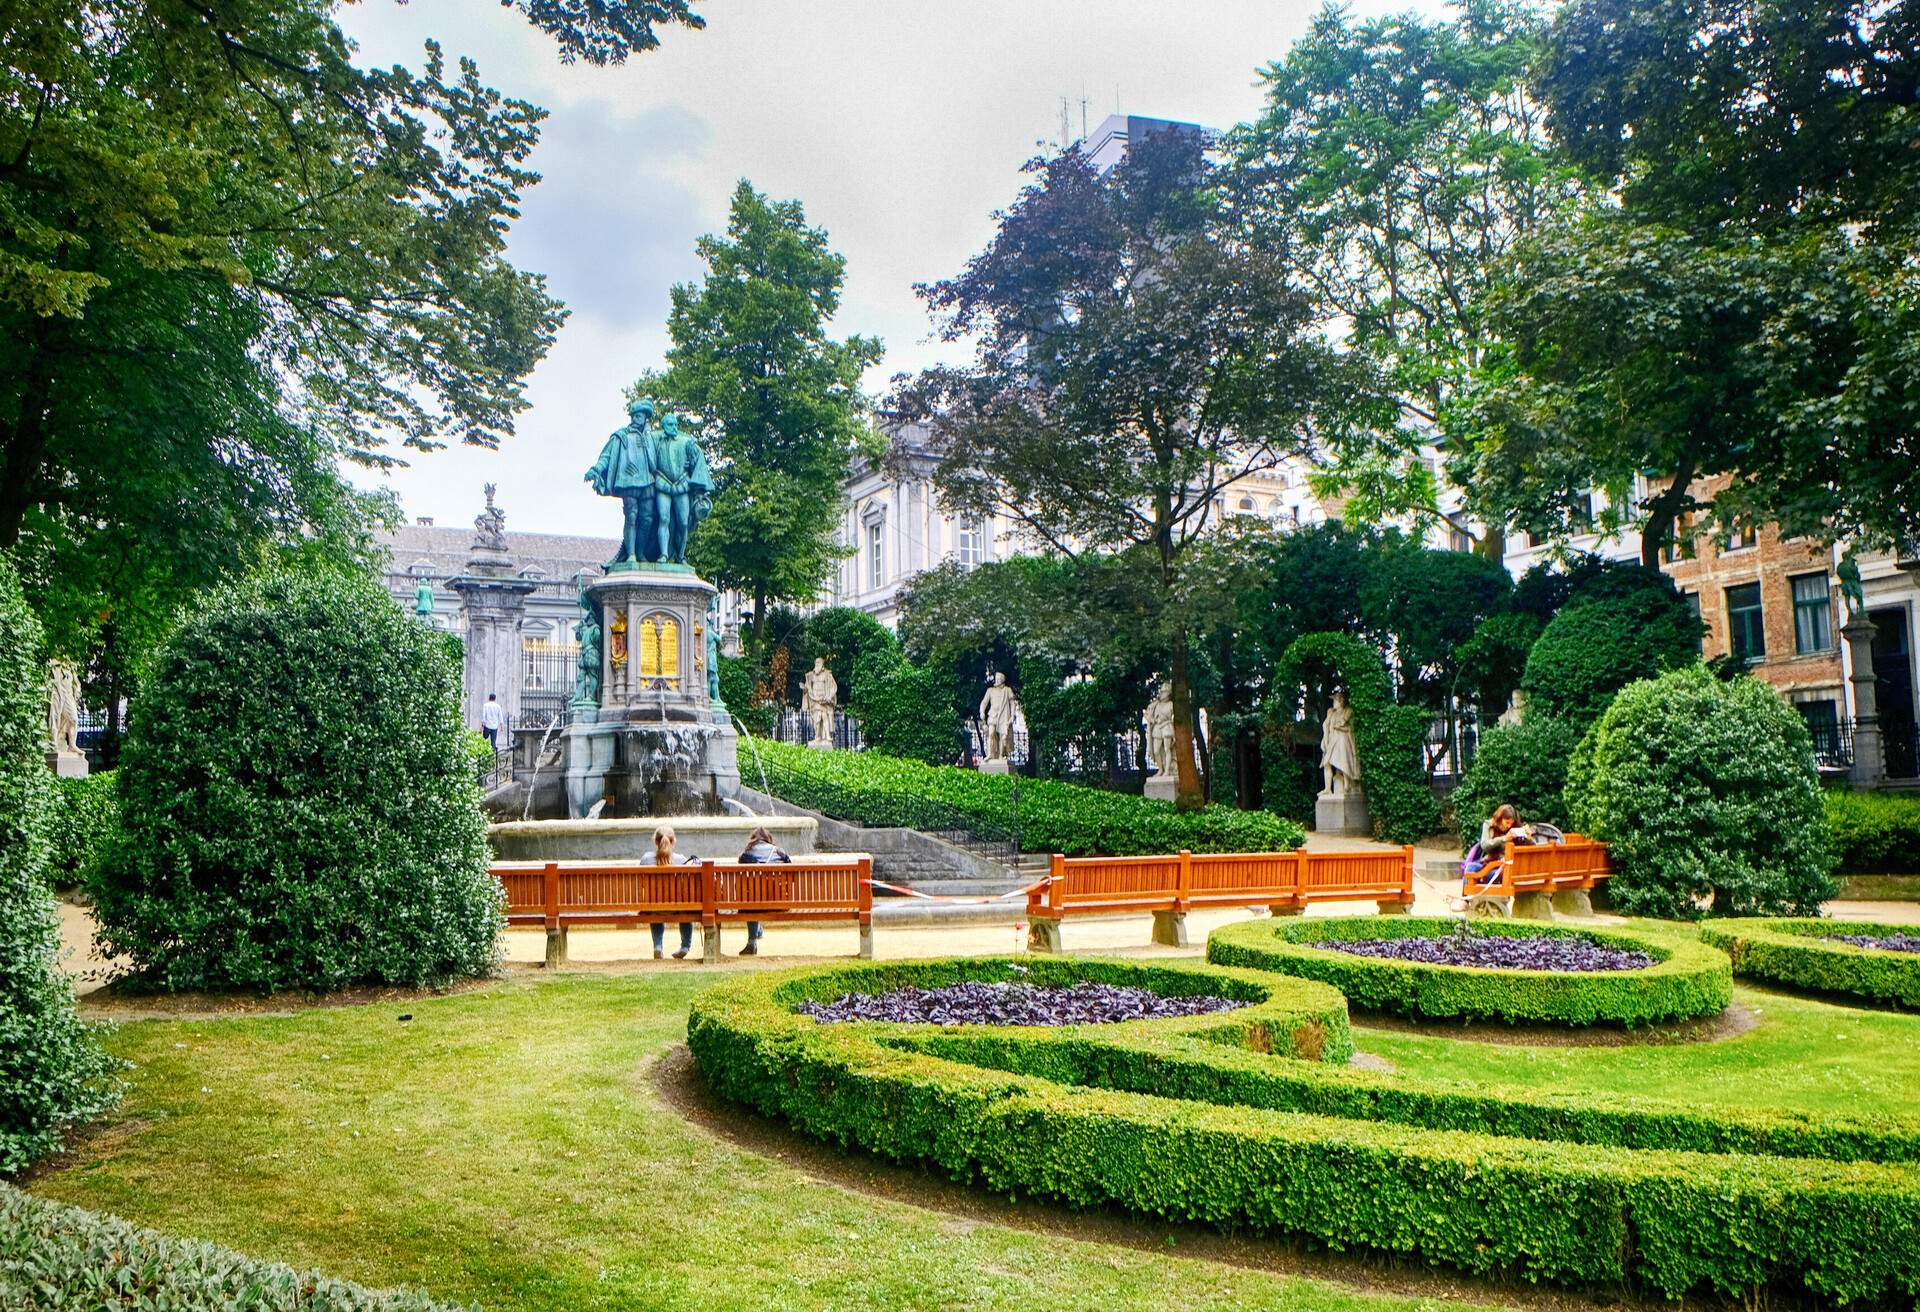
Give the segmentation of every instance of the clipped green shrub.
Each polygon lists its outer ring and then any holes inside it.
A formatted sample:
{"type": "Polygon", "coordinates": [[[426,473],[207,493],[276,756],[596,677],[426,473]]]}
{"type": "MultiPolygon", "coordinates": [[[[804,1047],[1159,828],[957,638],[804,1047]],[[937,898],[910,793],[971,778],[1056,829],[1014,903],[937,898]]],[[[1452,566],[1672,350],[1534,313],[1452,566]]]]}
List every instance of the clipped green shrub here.
{"type": "Polygon", "coordinates": [[[869,750],[934,764],[952,763],[959,755],[961,741],[950,712],[949,691],[943,678],[898,656],[870,656],[863,660],[858,698],[850,707],[859,721],[864,742],[869,750]]]}
{"type": "Polygon", "coordinates": [[[872,655],[897,656],[900,647],[895,635],[869,613],[852,607],[831,607],[805,617],[788,636],[790,697],[798,705],[800,682],[817,657],[823,659],[836,676],[842,705],[850,705],[859,692],[861,662],[872,655]]]}
{"type": "Polygon", "coordinates": [[[171,1312],[451,1312],[452,1307],[411,1291],[373,1291],[315,1273],[254,1259],[225,1248],[138,1228],[118,1218],[51,1202],[0,1184],[0,1306],[44,1312],[103,1312],[107,1310],[164,1309],[171,1312]]]}
{"type": "Polygon", "coordinates": [[[1829,789],[1823,798],[1837,872],[1849,874],[1920,874],[1920,798],[1829,789]]]}
{"type": "Polygon", "coordinates": [[[1046,1030],[1011,1027],[817,1023],[793,1009],[802,999],[1030,970],[1035,982],[1059,982],[1058,972],[1142,970],[1137,964],[1023,959],[822,968],[731,978],[703,994],[691,1008],[687,1042],[709,1087],[828,1142],[921,1162],[998,1191],[1302,1238],[1317,1243],[1574,1286],[1646,1288],[1674,1298],[1695,1290],[1760,1300],[1773,1288],[1829,1303],[1909,1297],[1920,1279],[1920,1171],[1848,1155],[1888,1141],[1731,1115],[1723,1152],[1620,1147],[1617,1139],[1717,1138],[1699,1114],[1677,1101],[1662,1112],[1591,1101],[1600,1114],[1556,1113],[1551,1094],[1509,1101],[1482,1089],[1469,1096],[1349,1068],[1327,1047],[1317,1060],[1276,1060],[1277,1054],[1311,1055],[1324,986],[1252,972],[1188,967],[1206,992],[1264,984],[1270,1002],[1211,1016],[1046,1030]],[[1778,1124],[1777,1144],[1832,1148],[1839,1158],[1750,1156],[1745,1146],[1778,1124]],[[1264,1008],[1291,1019],[1275,1034],[1264,1008]]]}
{"type": "Polygon", "coordinates": [[[1749,677],[1720,682],[1698,664],[1625,688],[1582,740],[1570,764],[1566,798],[1575,828],[1609,844],[1616,873],[1608,885],[1614,906],[1627,913],[1679,918],[1697,917],[1703,900],[1719,915],[1770,915],[1813,912],[1836,892],[1828,832],[1810,736],[1803,719],[1767,685],[1749,677]]]}
{"type": "Polygon", "coordinates": [[[117,775],[111,770],[75,778],[58,778],[57,791],[49,816],[49,878],[55,888],[69,888],[81,883],[95,853],[110,842],[118,827],[117,775]]]}
{"type": "Polygon", "coordinates": [[[935,831],[966,828],[993,840],[1017,840],[1024,849],[1074,855],[1130,855],[1172,852],[1284,851],[1298,847],[1306,835],[1298,824],[1275,815],[1217,805],[1195,812],[1179,812],[1172,803],[1052,781],[1038,781],[953,767],[934,766],[871,752],[818,752],[787,744],[762,743],[759,750],[772,792],[784,800],[841,819],[876,826],[903,826],[935,831]]]}
{"type": "Polygon", "coordinates": [[[1629,684],[1698,662],[1703,626],[1686,602],[1669,588],[1647,587],[1604,599],[1571,605],[1554,617],[1530,649],[1520,687],[1528,694],[1529,711],[1573,719],[1582,729],[1598,718],[1618,691],[1629,684]]]}
{"type": "Polygon", "coordinates": [[[744,724],[749,732],[759,737],[765,737],[772,733],[779,714],[778,704],[760,697],[760,684],[764,675],[759,663],[748,657],[729,658],[723,655],[719,659],[721,698],[730,714],[744,724]]]}
{"type": "Polygon", "coordinates": [[[459,711],[459,673],[429,630],[411,620],[370,580],[326,574],[270,577],[226,591],[184,622],[159,652],[135,714],[121,769],[122,833],[91,882],[103,944],[155,985],[168,988],[333,989],[364,983],[419,985],[492,970],[501,921],[474,772],[459,711]]]}
{"type": "Polygon", "coordinates": [[[1315,633],[1296,639],[1284,652],[1271,680],[1285,711],[1279,718],[1291,720],[1294,707],[1289,701],[1310,680],[1337,680],[1348,692],[1362,774],[1362,783],[1376,832],[1390,843],[1411,843],[1439,829],[1441,812],[1424,775],[1423,748],[1431,714],[1421,707],[1393,703],[1391,681],[1379,654],[1358,639],[1343,633],[1315,633]]]}
{"type": "Polygon", "coordinates": [[[1574,1025],[1606,1023],[1634,1026],[1718,1014],[1731,1003],[1731,971],[1724,953],[1697,943],[1656,941],[1624,932],[1577,930],[1518,922],[1483,922],[1466,929],[1461,921],[1441,918],[1372,917],[1243,922],[1221,928],[1208,937],[1208,959],[1218,964],[1269,970],[1325,982],[1341,990],[1355,1007],[1425,1019],[1480,1019],[1574,1025]],[[1642,970],[1570,972],[1477,968],[1371,957],[1310,946],[1316,942],[1343,942],[1446,935],[1464,932],[1505,937],[1554,937],[1584,939],[1610,947],[1643,951],[1656,963],[1642,970]]]}
{"type": "Polygon", "coordinates": [[[0,554],[0,1175],[10,1175],[60,1146],[66,1128],[111,1106],[119,1092],[112,1075],[117,1066],[99,1047],[95,1030],[78,1019],[71,980],[60,968],[59,918],[47,881],[47,821],[53,786],[44,762],[46,735],[46,675],[39,624],[25,603],[10,560],[0,554]]]}
{"type": "Polygon", "coordinates": [[[1571,827],[1564,794],[1569,761],[1582,735],[1574,721],[1534,713],[1518,725],[1496,725],[1485,729],[1470,767],[1451,796],[1463,853],[1478,840],[1482,825],[1501,804],[1512,804],[1524,821],[1549,823],[1565,830],[1571,827]]]}
{"type": "Polygon", "coordinates": [[[1702,940],[1729,953],[1736,976],[1920,1009],[1920,953],[1868,948],[1837,941],[1837,935],[1880,936],[1916,933],[1916,926],[1810,919],[1766,919],[1735,921],[1708,921],[1701,926],[1702,940]]]}

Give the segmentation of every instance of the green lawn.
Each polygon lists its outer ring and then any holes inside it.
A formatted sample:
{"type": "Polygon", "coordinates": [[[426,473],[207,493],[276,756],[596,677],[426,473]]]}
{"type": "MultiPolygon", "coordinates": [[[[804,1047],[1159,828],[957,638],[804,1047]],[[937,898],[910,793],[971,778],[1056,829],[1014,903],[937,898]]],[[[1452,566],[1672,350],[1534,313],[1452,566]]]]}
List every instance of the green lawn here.
{"type": "MultiPolygon", "coordinates": [[[[779,1308],[1111,1309],[1158,1306],[1358,1311],[1465,1305],[1377,1295],[1221,1263],[982,1224],[832,1186],[775,1157],[738,1153],[664,1104],[642,1066],[682,1037],[690,998],[714,976],[689,970],[515,979],[486,990],[417,1003],[314,1010],[292,1017],[128,1023],[112,1045],[139,1066],[119,1123],[83,1148],[75,1165],[35,1181],[35,1192],[375,1286],[410,1285],[490,1309],[779,1308]]],[[[1138,1232],[1160,1239],[1169,1228],[1141,1221],[1138,1232]]]]}
{"type": "MultiPolygon", "coordinates": [[[[688,1003],[713,973],[655,969],[631,975],[518,976],[481,990],[422,1002],[313,1010],[292,1017],[131,1023],[119,1029],[112,1046],[138,1065],[125,1109],[64,1168],[34,1182],[37,1193],[372,1285],[411,1285],[491,1309],[681,1307],[1087,1309],[1139,1307],[1361,1309],[1464,1306],[1368,1293],[1368,1269],[1348,1268],[1356,1284],[1308,1280],[1192,1256],[1193,1236],[1147,1220],[1123,1223],[1157,1243],[1148,1251],[959,1218],[816,1180],[803,1160],[743,1151],[687,1121],[657,1093],[646,1063],[683,1038],[688,1003]]],[[[1476,1084],[1624,1091],[1690,1102],[1920,1116],[1920,1016],[1862,1011],[1741,989],[1738,1001],[1761,1013],[1752,1032],[1718,1043],[1617,1048],[1508,1047],[1363,1029],[1360,1043],[1406,1072],[1476,1084]]]]}

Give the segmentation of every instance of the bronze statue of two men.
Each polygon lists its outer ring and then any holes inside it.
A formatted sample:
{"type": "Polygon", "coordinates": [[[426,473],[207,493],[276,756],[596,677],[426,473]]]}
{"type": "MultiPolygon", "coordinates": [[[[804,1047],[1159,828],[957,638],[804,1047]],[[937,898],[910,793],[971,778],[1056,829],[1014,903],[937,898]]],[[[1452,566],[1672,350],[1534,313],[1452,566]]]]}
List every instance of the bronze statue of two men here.
{"type": "Polygon", "coordinates": [[[687,541],[696,525],[711,512],[713,483],[706,458],[697,441],[679,431],[678,416],[670,413],[656,421],[656,405],[650,396],[630,403],[630,422],[610,435],[595,465],[584,475],[599,495],[621,498],[625,514],[621,549],[608,569],[642,562],[685,564],[687,541]]]}

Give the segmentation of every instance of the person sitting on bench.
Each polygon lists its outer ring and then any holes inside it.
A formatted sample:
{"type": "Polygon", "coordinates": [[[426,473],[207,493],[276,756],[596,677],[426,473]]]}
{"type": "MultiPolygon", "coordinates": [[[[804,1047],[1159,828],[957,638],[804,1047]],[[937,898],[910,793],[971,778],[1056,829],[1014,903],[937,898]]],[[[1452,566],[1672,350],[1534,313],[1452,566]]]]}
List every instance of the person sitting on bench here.
{"type": "MultiPolygon", "coordinates": [[[[1469,864],[1476,858],[1481,865],[1468,874],[1496,867],[1505,858],[1507,845],[1525,845],[1534,843],[1536,839],[1533,828],[1520,822],[1516,809],[1510,804],[1501,804],[1483,825],[1480,838],[1473,853],[1469,855],[1469,864]]],[[[1490,874],[1481,882],[1492,882],[1494,875],[1490,874]]]]}

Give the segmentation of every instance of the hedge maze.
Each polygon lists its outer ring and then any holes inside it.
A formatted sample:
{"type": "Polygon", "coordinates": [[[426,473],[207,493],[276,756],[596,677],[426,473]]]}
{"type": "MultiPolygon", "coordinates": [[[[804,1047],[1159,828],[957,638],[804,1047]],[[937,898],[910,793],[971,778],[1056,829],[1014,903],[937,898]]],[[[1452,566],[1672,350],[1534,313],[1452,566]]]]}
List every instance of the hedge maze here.
{"type": "Polygon", "coordinates": [[[1920,1124],[1701,1110],[1687,1104],[1467,1089],[1351,1067],[1345,998],[1323,982],[1234,967],[1027,957],[813,967],[734,979],[706,993],[691,1010],[688,1044],[710,1087],[819,1138],[897,1159],[923,1161],[997,1191],[1258,1232],[1565,1286],[1755,1297],[1776,1292],[1831,1303],[1909,1303],[1920,1290],[1920,1124]],[[1251,1005],[1213,1015],[1051,1029],[965,1025],[821,1024],[793,1010],[801,1001],[971,980],[1067,984],[1080,980],[1234,997],[1251,1005]]]}
{"type": "Polygon", "coordinates": [[[1920,953],[1885,950],[1837,941],[1839,935],[1878,937],[1913,933],[1915,926],[1812,919],[1739,920],[1708,922],[1701,927],[1701,939],[1730,956],[1733,972],[1743,978],[1920,1009],[1920,953]]]}

